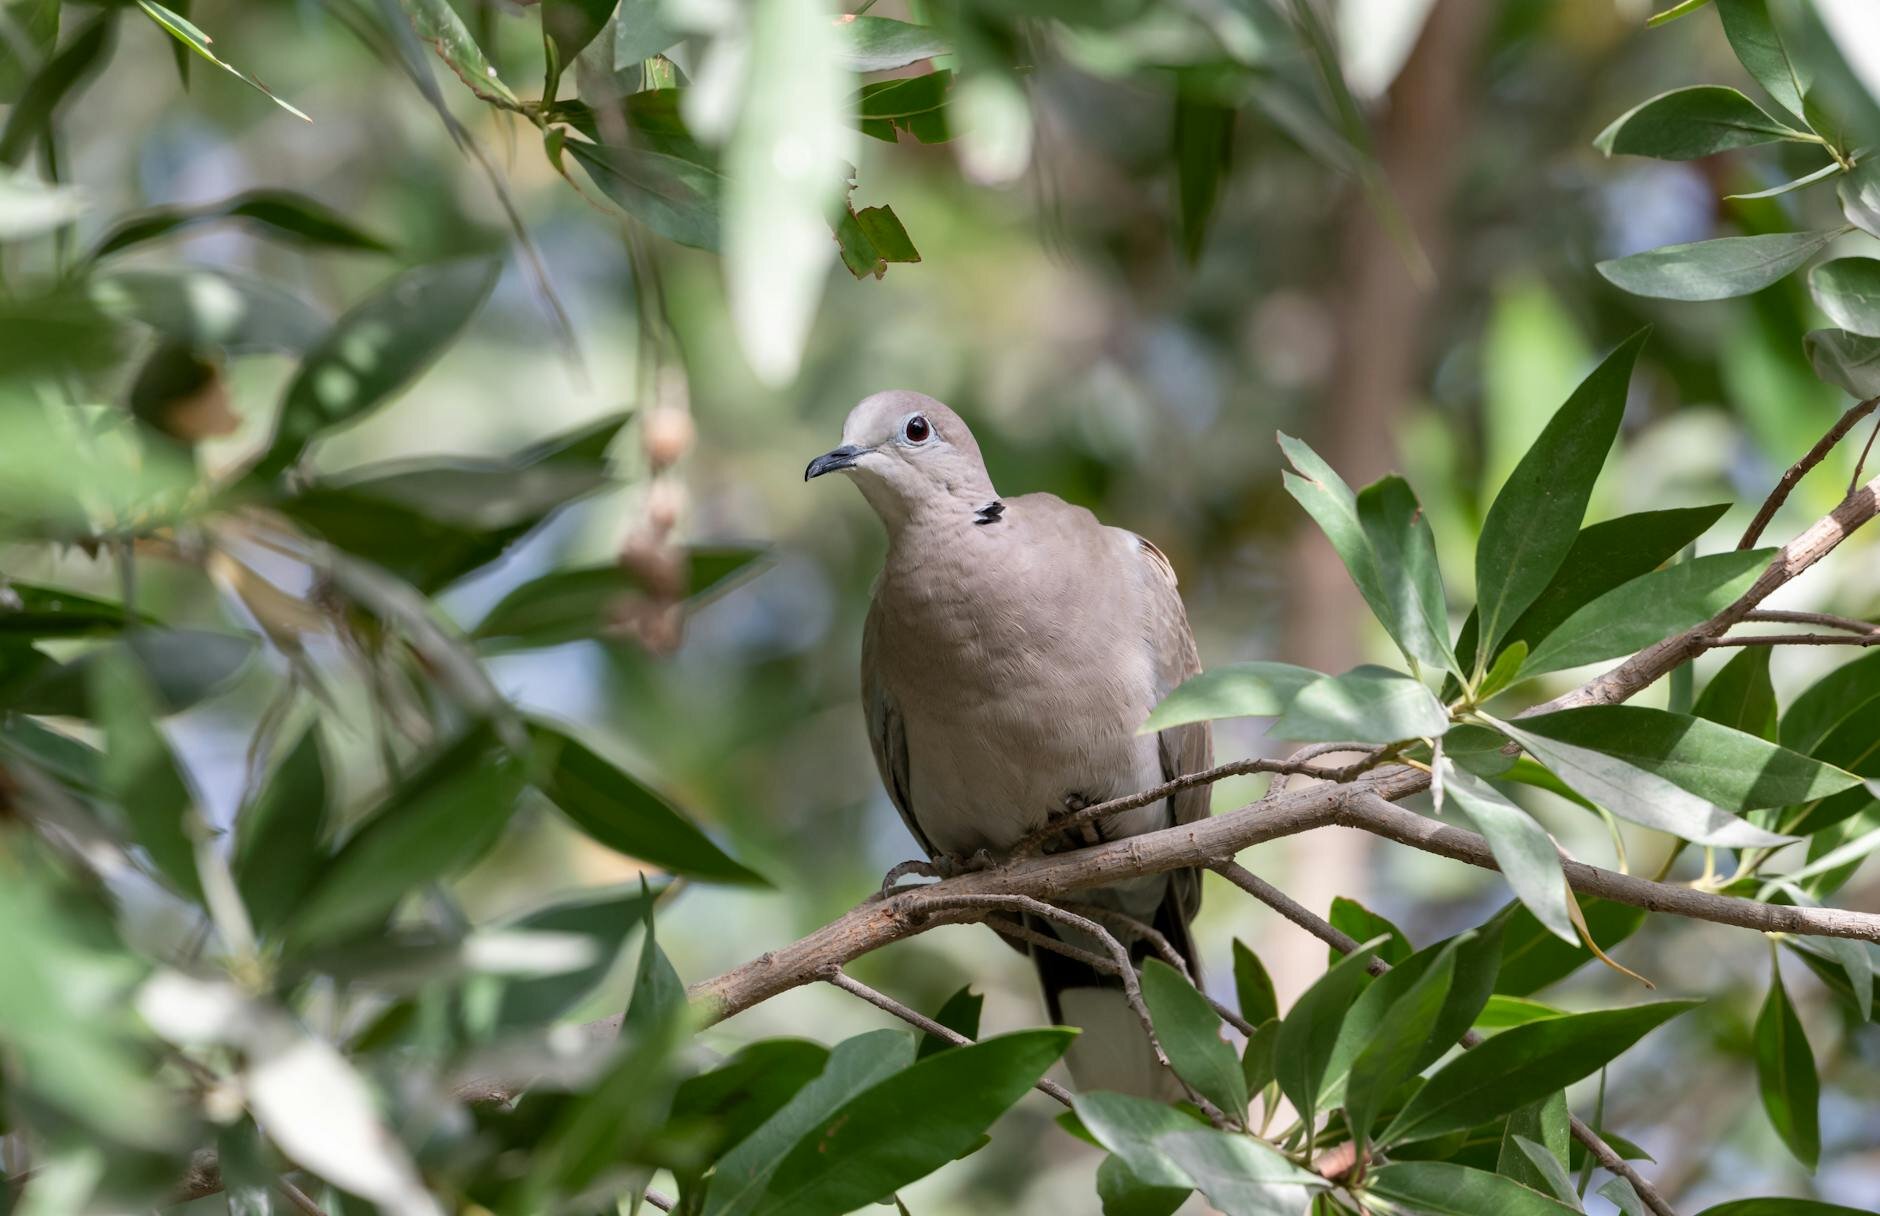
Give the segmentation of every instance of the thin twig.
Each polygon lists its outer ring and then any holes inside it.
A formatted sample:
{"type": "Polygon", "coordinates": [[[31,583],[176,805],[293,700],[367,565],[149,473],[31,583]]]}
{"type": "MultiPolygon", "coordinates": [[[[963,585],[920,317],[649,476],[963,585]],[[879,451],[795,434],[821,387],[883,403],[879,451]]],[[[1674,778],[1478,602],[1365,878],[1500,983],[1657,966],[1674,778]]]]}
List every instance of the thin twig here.
{"type": "Polygon", "coordinates": [[[931,887],[920,890],[919,908],[997,908],[1020,911],[1067,926],[1092,937],[1107,950],[1116,964],[1125,999],[1141,1024],[1158,1063],[1169,1070],[1193,1102],[1219,1126],[1233,1126],[1228,1116],[1198,1092],[1173,1069],[1143,997],[1127,948],[1108,930],[1096,921],[1027,895],[1003,894],[933,895],[931,887]]]}
{"type": "MultiPolygon", "coordinates": [[[[1880,418],[1876,418],[1876,422],[1856,462],[1849,484],[1847,493],[1851,495],[1860,483],[1868,459],[1874,448],[1876,439],[1880,437],[1880,418]]],[[[1871,399],[1867,404],[1871,407],[1875,404],[1871,399]]]]}
{"type": "MultiPolygon", "coordinates": [[[[1217,872],[1332,948],[1348,955],[1361,944],[1237,863],[1229,862],[1215,867],[1217,872]]],[[[1651,1184],[1634,1170],[1590,1127],[1577,1118],[1569,1116],[1572,1134],[1606,1169],[1626,1179],[1656,1216],[1676,1216],[1675,1212],[1651,1184]]],[[[1380,975],[1390,970],[1390,964],[1373,955],[1370,965],[1371,973],[1380,975]]],[[[1473,1031],[1469,1031],[1459,1041],[1464,1048],[1472,1048],[1484,1041],[1473,1031]]]]}
{"type": "Polygon", "coordinates": [[[1082,808],[1073,813],[1051,820],[1019,841],[1010,852],[1013,857],[1035,856],[1051,841],[1070,837],[1077,829],[1119,813],[1148,806],[1171,795],[1200,786],[1210,786],[1230,777],[1260,773],[1307,776],[1334,782],[1348,782],[1377,765],[1387,750],[1358,744],[1314,744],[1284,759],[1247,758],[1177,777],[1158,786],[1082,808]],[[1321,768],[1308,763],[1314,757],[1341,750],[1357,750],[1365,753],[1360,760],[1335,768],[1321,768]]]}
{"type": "MultiPolygon", "coordinates": [[[[854,979],[837,967],[821,977],[829,984],[858,997],[930,1035],[958,1046],[971,1045],[973,1040],[878,991],[854,979]]],[[[1071,1096],[1062,1086],[1048,1079],[1041,1078],[1033,1087],[1067,1107],[1071,1106],[1071,1096]]]]}
{"type": "Polygon", "coordinates": [[[1209,995],[1192,972],[1186,960],[1165,935],[1151,925],[1120,911],[1085,903],[1064,906],[1098,920],[1120,925],[1132,935],[1148,943],[1161,959],[1177,972],[1205,998],[1223,1020],[1250,1037],[1256,1032],[1256,1028],[1236,1011],[1209,995]]]}
{"type": "Polygon", "coordinates": [[[1880,645],[1880,631],[1863,635],[1831,634],[1812,633],[1808,634],[1759,634],[1707,639],[1701,644],[1707,648],[1798,646],[1842,646],[1865,647],[1880,645]]]}
{"type": "MultiPolygon", "coordinates": [[[[1739,551],[1752,548],[1794,487],[1811,470],[1825,459],[1845,436],[1860,420],[1880,406],[1880,396],[1857,403],[1848,409],[1810,450],[1786,471],[1760,508],[1736,546],[1739,551]]],[[[1847,491],[1851,495],[1859,483],[1859,467],[1847,491]]]]}
{"type": "Polygon", "coordinates": [[[287,1199],[290,1205],[305,1216],[327,1216],[323,1209],[309,1196],[286,1178],[277,1178],[275,1184],[280,1193],[287,1199]]]}
{"type": "Polygon", "coordinates": [[[1810,625],[1862,634],[1880,630],[1880,624],[1824,612],[1766,609],[1757,609],[1746,614],[1742,619],[1747,622],[1810,625]]]}

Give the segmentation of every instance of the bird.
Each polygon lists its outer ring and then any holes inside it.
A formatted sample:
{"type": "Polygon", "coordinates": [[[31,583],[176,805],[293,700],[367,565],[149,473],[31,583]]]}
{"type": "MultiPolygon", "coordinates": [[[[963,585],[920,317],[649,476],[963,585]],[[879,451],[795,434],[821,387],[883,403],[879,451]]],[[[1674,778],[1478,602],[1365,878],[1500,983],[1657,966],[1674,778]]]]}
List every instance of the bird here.
{"type": "MultiPolygon", "coordinates": [[[[876,766],[888,795],[928,858],[956,868],[1008,856],[1021,841],[1081,808],[1148,789],[1212,765],[1212,739],[1206,722],[1139,733],[1154,707],[1201,666],[1171,563],[1153,544],[1047,492],[1001,498],[967,423],[949,407],[917,391],[891,390],[866,397],[846,416],[841,445],[809,462],[804,480],[840,473],[852,480],[887,530],[888,547],[864,627],[860,695],[876,766]]],[[[1081,1028],[1065,1059],[1074,1085],[1160,1098],[1179,1092],[1114,975],[1010,934],[1006,941],[1032,955],[1051,1022],[1081,1028]]],[[[1199,978],[1191,924],[1200,904],[1199,874],[1188,869],[1137,877],[1080,894],[1081,901],[1157,929],[1199,978]]],[[[1084,826],[1046,851],[1126,837],[1203,819],[1209,814],[1208,790],[1197,786],[1084,826]]],[[[1101,955],[1103,946],[1077,929],[1027,915],[1027,928],[1101,955]]],[[[1136,962],[1152,948],[1139,933],[1129,946],[1136,962]]]]}

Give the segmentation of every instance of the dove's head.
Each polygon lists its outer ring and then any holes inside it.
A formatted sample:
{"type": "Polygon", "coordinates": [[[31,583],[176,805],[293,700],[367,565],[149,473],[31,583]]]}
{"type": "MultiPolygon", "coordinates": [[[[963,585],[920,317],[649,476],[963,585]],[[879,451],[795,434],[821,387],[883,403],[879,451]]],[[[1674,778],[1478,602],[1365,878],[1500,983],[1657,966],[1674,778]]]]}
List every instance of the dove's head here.
{"type": "Polygon", "coordinates": [[[853,407],[844,425],[841,445],[809,463],[804,480],[835,472],[850,473],[872,506],[891,528],[924,511],[958,511],[966,518],[996,499],[979,448],[965,422],[949,407],[925,395],[907,390],[892,390],[872,395],[853,407]]]}

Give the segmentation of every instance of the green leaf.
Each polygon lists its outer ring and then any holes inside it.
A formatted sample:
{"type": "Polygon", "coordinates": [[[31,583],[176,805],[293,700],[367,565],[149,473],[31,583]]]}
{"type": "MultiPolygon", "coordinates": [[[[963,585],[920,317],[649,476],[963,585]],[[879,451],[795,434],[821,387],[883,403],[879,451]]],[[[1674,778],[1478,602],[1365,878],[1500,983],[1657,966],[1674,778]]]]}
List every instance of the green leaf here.
{"type": "MultiPolygon", "coordinates": [[[[1349,897],[1335,895],[1329,908],[1329,919],[1333,926],[1356,941],[1365,942],[1381,936],[1385,939],[1377,951],[1378,957],[1395,967],[1412,956],[1415,950],[1401,929],[1387,918],[1349,897]]],[[[1334,946],[1328,949],[1328,967],[1346,956],[1334,946]]]]}
{"type": "Polygon", "coordinates": [[[555,47],[558,70],[565,71],[602,29],[615,8],[616,0],[543,0],[541,7],[541,22],[544,35],[555,47]]]}
{"type": "Polygon", "coordinates": [[[1099,1091],[1073,1094],[1073,1108],[1086,1131],[1104,1148],[1123,1161],[1132,1174],[1145,1185],[1165,1188],[1192,1187],[1190,1179],[1165,1153],[1160,1143],[1167,1134],[1204,1129],[1209,1125],[1188,1111],[1152,1100],[1119,1093],[1099,1091]]]}
{"type": "Polygon", "coordinates": [[[11,36],[0,39],[0,104],[15,105],[20,101],[20,96],[31,71],[53,53],[58,38],[61,10],[61,0],[13,0],[4,7],[4,16],[12,21],[11,36]]]}
{"type": "Polygon", "coordinates": [[[0,582],[0,638],[76,638],[114,635],[139,622],[126,613],[122,605],[60,588],[16,581],[0,582]]]}
{"type": "Polygon", "coordinates": [[[1103,1216],[1171,1216],[1192,1192],[1188,1186],[1156,1187],[1143,1183],[1119,1157],[1106,1156],[1097,1170],[1097,1193],[1102,1206],[1103,1216]]]}
{"type": "Polygon", "coordinates": [[[323,943],[374,926],[410,892],[467,868],[495,844],[513,811],[526,767],[500,749],[489,726],[478,726],[438,752],[424,766],[400,783],[354,832],[317,877],[287,930],[296,945],[323,943]]]}
{"type": "Polygon", "coordinates": [[[1872,653],[1833,669],[1795,698],[1782,718],[1778,737],[1781,745],[1812,756],[1825,739],[1872,701],[1880,697],[1880,653],[1872,653]]]}
{"type": "Polygon", "coordinates": [[[1381,621],[1391,620],[1390,601],[1386,598],[1370,545],[1359,517],[1355,495],[1337,473],[1302,441],[1281,433],[1277,438],[1283,452],[1297,472],[1285,472],[1282,480],[1289,494],[1301,505],[1319,526],[1343,562],[1373,614],[1381,621]]]}
{"type": "Polygon", "coordinates": [[[1278,1016],[1278,1008],[1272,980],[1256,953],[1236,937],[1232,944],[1233,971],[1238,1005],[1242,1017],[1251,1024],[1258,1026],[1278,1016]]]}
{"type": "Polygon", "coordinates": [[[1666,1020],[1700,1003],[1696,1001],[1665,1001],[1633,1007],[1569,1015],[1510,1028],[1451,1060],[1417,1091],[1379,1140],[1382,1144],[1420,1140],[1468,1128],[1542,1098],[1598,1070],[1666,1020]]]}
{"type": "Polygon", "coordinates": [[[617,72],[637,65],[672,48],[682,36],[666,24],[663,9],[663,0],[621,0],[615,19],[612,65],[617,72]]]}
{"type": "Polygon", "coordinates": [[[722,175],[710,167],[674,156],[642,148],[622,148],[569,140],[565,146],[609,199],[662,237],[693,248],[717,250],[720,244],[722,175]]]}
{"type": "Polygon", "coordinates": [[[1270,731],[1272,738],[1299,741],[1348,741],[1379,744],[1442,734],[1449,726],[1448,709],[1422,683],[1404,674],[1373,665],[1363,665],[1338,676],[1325,676],[1304,687],[1292,700],[1270,731]]]}
{"type": "Polygon", "coordinates": [[[1414,1075],[1444,1055],[1467,1032],[1490,997],[1499,958],[1502,918],[1497,917],[1482,927],[1436,943],[1393,964],[1390,970],[1369,983],[1345,1012],[1326,1069],[1319,1102],[1335,1105],[1343,1094],[1357,1058],[1386,1031],[1395,1007],[1448,952],[1453,954],[1453,975],[1434,1021],[1411,1054],[1407,1076],[1414,1075]]]}
{"type": "Polygon", "coordinates": [[[1379,944],[1373,941],[1333,966],[1297,999],[1282,1023],[1275,1049],[1275,1078],[1308,1127],[1312,1124],[1342,1023],[1368,974],[1367,968],[1379,944]]]}
{"type": "MultiPolygon", "coordinates": [[[[1532,729],[1538,718],[1523,719],[1520,729],[1504,722],[1495,724],[1579,794],[1616,815],[1696,843],[1724,848],[1785,843],[1787,839],[1743,821],[1704,795],[1684,788],[1659,769],[1726,790],[1744,790],[1745,778],[1753,789],[1756,776],[1738,767],[1731,778],[1712,783],[1685,767],[1678,741],[1681,723],[1701,721],[1639,707],[1597,706],[1600,712],[1583,720],[1564,717],[1584,710],[1562,711],[1541,724],[1543,732],[1532,729]],[[1669,722],[1655,722],[1602,712],[1620,708],[1646,715],[1662,715],[1669,722]],[[1651,742],[1619,736],[1616,732],[1627,727],[1652,730],[1651,742]]],[[[1694,730],[1693,750],[1722,759],[1728,753],[1744,756],[1757,754],[1719,741],[1707,731],[1694,730]]],[[[1746,736],[1736,736],[1767,749],[1770,745],[1746,736]]]]}
{"type": "Polygon", "coordinates": [[[645,934],[635,973],[633,991],[623,1019],[623,1032],[652,1038],[663,1029],[681,1025],[687,1021],[687,1000],[685,986],[656,937],[654,915],[655,898],[642,876],[638,908],[644,924],[645,934]]]}
{"type": "Polygon", "coordinates": [[[138,6],[154,22],[191,51],[224,70],[263,94],[283,109],[304,121],[312,122],[309,116],[276,95],[262,83],[217,56],[210,48],[211,39],[188,20],[171,10],[149,0],[137,0],[138,6]]]}
{"type": "MultiPolygon", "coordinates": [[[[704,1207],[705,1216],[742,1216],[757,1210],[756,1203],[788,1153],[852,1099],[905,1069],[914,1059],[914,1039],[901,1030],[878,1030],[850,1038],[835,1046],[822,1073],[798,1090],[781,1108],[719,1160],[712,1173],[704,1207]]],[[[944,1056],[949,1063],[958,1057],[944,1056]]]]}
{"type": "Polygon", "coordinates": [[[1744,647],[1713,676],[1693,706],[1693,716],[1766,740],[1775,741],[1778,729],[1778,706],[1770,674],[1771,647],[1744,647]]]}
{"type": "MultiPolygon", "coordinates": [[[[1534,992],[1564,978],[1593,957],[1581,946],[1564,944],[1523,907],[1516,906],[1503,934],[1500,969],[1494,985],[1495,993],[1520,997],[1534,992]]],[[[1611,950],[1638,930],[1647,918],[1645,910],[1611,901],[1582,897],[1579,905],[1591,935],[1604,949],[1611,950]]]]}
{"type": "Polygon", "coordinates": [[[747,1044],[714,1068],[687,1079],[674,1091],[672,1121],[700,1120],[711,1124],[716,1132],[714,1157],[722,1155],[721,1150],[741,1143],[825,1070],[832,1053],[820,1044],[805,1040],[772,1038],[747,1044]]]}
{"type": "Polygon", "coordinates": [[[1576,1210],[1508,1178],[1458,1164],[1441,1161],[1408,1161],[1382,1166],[1371,1174],[1362,1194],[1401,1204],[1424,1216],[1568,1216],[1576,1210]]]}
{"type": "Polygon", "coordinates": [[[10,106],[4,126],[0,126],[0,166],[17,167],[44,134],[63,99],[81,87],[107,57],[114,33],[113,14],[105,11],[88,22],[28,80],[16,104],[10,106]]]}
{"type": "Polygon", "coordinates": [[[1846,256],[1819,263],[1809,273],[1809,288],[1817,304],[1843,330],[1871,338],[1880,336],[1880,259],[1846,256]]]}
{"type": "MultiPolygon", "coordinates": [[[[1640,512],[1581,528],[1555,575],[1536,599],[1505,632],[1504,647],[1519,641],[1526,642],[1530,653],[1562,623],[1586,605],[1629,580],[1653,570],[1685,549],[1727,511],[1729,504],[1640,512]]],[[[1472,612],[1461,632],[1456,650],[1464,667],[1475,663],[1478,619],[1472,612]]]]}
{"type": "Polygon", "coordinates": [[[921,258],[903,224],[889,206],[867,207],[858,212],[850,205],[846,205],[835,225],[835,234],[843,264],[856,279],[884,277],[889,263],[919,263],[921,258]]]}
{"type": "Polygon", "coordinates": [[[1739,61],[1776,101],[1795,115],[1803,115],[1806,78],[1791,58],[1780,32],[1771,19],[1766,0],[1719,0],[1718,11],[1727,38],[1739,61]]]}
{"type": "Polygon", "coordinates": [[[1460,676],[1450,642],[1447,607],[1432,529],[1408,483],[1393,474],[1363,489],[1355,500],[1361,527],[1371,550],[1379,587],[1391,613],[1382,622],[1408,658],[1429,668],[1445,668],[1460,676]]]}
{"type": "Polygon", "coordinates": [[[1487,701],[1514,683],[1528,659],[1529,647],[1525,641],[1516,640],[1506,644],[1476,687],[1473,698],[1479,703],[1487,701]]]}
{"type": "Polygon", "coordinates": [[[535,722],[530,729],[536,745],[536,781],[542,792],[588,836],[609,848],[676,873],[712,881],[764,885],[764,879],[733,860],[675,808],[635,778],[569,736],[544,723],[535,722]]]}
{"type": "Polygon", "coordinates": [[[550,1206],[544,1197],[557,1191],[580,1193],[623,1161],[643,1154],[645,1141],[656,1132],[669,1106],[673,1088],[668,1059],[682,1040],[683,1023],[675,1019],[655,1028],[655,1033],[622,1035],[625,1044],[601,1077],[582,1092],[552,1107],[547,1127],[536,1137],[523,1181],[509,1210],[541,1211],[550,1206]]]}
{"type": "Polygon", "coordinates": [[[1709,619],[1738,599],[1767,567],[1776,549],[1723,552],[1682,562],[1638,576],[1578,610],[1532,649],[1521,675],[1528,677],[1626,655],[1709,619]]]}
{"type": "Polygon", "coordinates": [[[1320,672],[1286,663],[1253,661],[1216,667],[1186,680],[1161,702],[1137,732],[1145,735],[1189,723],[1236,717],[1279,716],[1302,688],[1325,677],[1320,672]]]}
{"type": "Polygon", "coordinates": [[[390,245],[352,222],[349,217],[308,196],[285,190],[258,189],[200,206],[161,206],[132,213],[116,221],[85,256],[92,262],[131,247],[193,227],[230,219],[243,221],[258,232],[307,247],[382,253],[394,252],[390,245]]]}
{"type": "Polygon", "coordinates": [[[237,814],[231,868],[254,928],[265,934],[279,929],[296,910],[324,863],[331,803],[318,727],[310,724],[273,772],[255,800],[237,814]]]}
{"type": "MultiPolygon", "coordinates": [[[[939,1024],[970,1040],[978,1037],[984,996],[973,992],[969,984],[960,988],[947,999],[933,1017],[939,1024]]],[[[917,1059],[923,1059],[940,1052],[953,1049],[957,1045],[930,1033],[922,1033],[917,1052],[917,1059]]]]}
{"type": "Polygon", "coordinates": [[[1814,800],[1859,785],[1858,776],[1746,733],[1707,720],[1639,706],[1601,704],[1521,719],[1522,729],[1557,741],[1603,752],[1662,777],[1726,809],[1741,811],[1814,800]]]}
{"type": "Polygon", "coordinates": [[[1563,1163],[1547,1148],[1524,1136],[1515,1135],[1512,1139],[1517,1149],[1527,1160],[1539,1176],[1542,1185],[1531,1188],[1550,1194],[1574,1210],[1583,1211],[1573,1181],[1567,1174],[1563,1163]]]}
{"type": "Polygon", "coordinates": [[[1224,1216],[1291,1216],[1301,1211],[1312,1193],[1330,1188],[1328,1181],[1292,1163],[1287,1157],[1264,1142],[1245,1135],[1208,1129],[1163,1133],[1156,1145],[1168,1156],[1224,1216]]]}
{"type": "Polygon", "coordinates": [[[952,53],[952,42],[938,30],[925,26],[873,15],[846,15],[836,18],[838,45],[837,63],[853,72],[887,71],[952,53]]]}
{"type": "Polygon", "coordinates": [[[1779,967],[1772,967],[1770,990],[1755,1023],[1754,1036],[1756,1067],[1763,1106],[1773,1126],[1794,1157],[1811,1171],[1816,1168],[1821,1148],[1818,1122],[1819,1086],[1812,1053],[1803,1027],[1782,985],[1779,967]]]}
{"type": "Polygon", "coordinates": [[[1655,28],[1687,16],[1711,3],[1711,0],[1683,0],[1672,7],[1653,14],[1646,22],[1647,28],[1655,28]]]}
{"type": "Polygon", "coordinates": [[[407,387],[453,342],[493,288],[500,268],[498,260],[477,258],[417,267],[401,273],[341,317],[323,341],[310,351],[285,392],[273,441],[252,470],[256,477],[272,477],[296,462],[312,439],[377,407],[407,387]]]}
{"type": "Polygon", "coordinates": [[[297,296],[268,281],[236,272],[200,267],[151,270],[120,270],[91,277],[86,285],[86,297],[104,316],[148,325],[161,336],[193,350],[216,349],[231,355],[283,352],[298,355],[315,345],[331,323],[328,317],[297,296]]]}
{"type": "Polygon", "coordinates": [[[906,131],[923,143],[946,142],[952,135],[947,118],[947,107],[954,77],[952,71],[944,69],[930,73],[864,85],[852,98],[861,129],[864,133],[894,143],[899,131],[906,131]]]}
{"type": "Polygon", "coordinates": [[[1484,520],[1475,558],[1479,625],[1483,652],[1492,655],[1508,630],[1551,583],[1573,545],[1596,479],[1619,431],[1631,370],[1646,336],[1643,330],[1616,348],[1579,386],[1548,423],[1501,488],[1484,520]]]}
{"type": "Polygon", "coordinates": [[[1865,399],[1880,395],[1880,340],[1836,329],[1810,331],[1804,338],[1804,349],[1818,378],[1827,383],[1841,388],[1857,398],[1865,399]]]}
{"type": "MultiPolygon", "coordinates": [[[[1456,766],[1480,777],[1489,778],[1502,777],[1515,767],[1518,758],[1503,751],[1509,741],[1497,731],[1471,723],[1456,723],[1442,739],[1444,755],[1456,766]]],[[[1513,653],[1525,654],[1525,643],[1504,650],[1504,656],[1513,653]]],[[[1498,658],[1496,667],[1503,661],[1498,658]]]]}
{"type": "Polygon", "coordinates": [[[1241,1059],[1241,1069],[1249,1095],[1258,1094],[1275,1080],[1275,1054],[1280,1023],[1278,1017],[1270,1017],[1257,1025],[1254,1034],[1249,1037],[1241,1059]]]}
{"type": "Polygon", "coordinates": [[[1190,263],[1197,262],[1205,243],[1208,226],[1231,167],[1236,108],[1203,98],[1178,95],[1173,107],[1172,156],[1176,172],[1178,233],[1182,248],[1190,263]]]}
{"type": "Polygon", "coordinates": [[[1668,91],[1638,105],[1608,126],[1594,141],[1594,146],[1607,155],[1635,155],[1671,160],[1696,159],[1726,151],[1784,140],[1808,141],[1808,135],[1774,119],[1738,90],[1721,86],[1697,86],[1668,91]]]}
{"type": "Polygon", "coordinates": [[[1676,244],[1597,263],[1598,273],[1616,286],[1635,295],[1683,301],[1706,301],[1747,295],[1767,287],[1809,261],[1846,230],[1840,229],[1718,238],[1694,243],[1676,244]]]}
{"type": "MultiPolygon", "coordinates": [[[[591,891],[530,913],[503,926],[504,931],[566,935],[584,940],[591,948],[593,961],[585,966],[557,974],[511,979],[504,985],[494,1024],[499,1028],[547,1026],[574,1011],[590,995],[613,968],[627,935],[641,923],[650,923],[652,905],[660,892],[637,887],[627,891],[591,891]]],[[[639,1002],[647,981],[643,977],[635,984],[633,1001],[639,1002]]],[[[643,954],[641,971],[649,966],[643,954]]]]}
{"type": "Polygon", "coordinates": [[[1367,1141],[1373,1123],[1399,1085],[1415,1075],[1447,1001],[1455,972],[1458,941],[1451,940],[1407,990],[1390,1004],[1379,1022],[1377,1030],[1353,1060],[1345,1082],[1344,1111],[1351,1136],[1361,1149],[1367,1141]]]}
{"type": "Polygon", "coordinates": [[[1869,235],[1880,236],[1880,162],[1869,156],[1862,159],[1837,186],[1837,195],[1847,221],[1869,235]]]}
{"type": "Polygon", "coordinates": [[[1141,974],[1141,989],[1159,1038],[1177,1075],[1220,1108],[1244,1119],[1248,1098],[1240,1063],[1233,1048],[1220,1037],[1221,1021],[1203,994],[1170,965],[1153,958],[1144,962],[1141,974]]]}
{"type": "Polygon", "coordinates": [[[399,0],[419,38],[429,46],[471,92],[485,102],[520,112],[523,108],[516,96],[502,80],[448,0],[399,0]]]}
{"type": "MultiPolygon", "coordinates": [[[[1522,1141],[1539,1146],[1557,1168],[1564,1168],[1570,1160],[1571,1140],[1570,1115],[1565,1092],[1561,1090],[1510,1113],[1504,1129],[1495,1172],[1545,1194],[1551,1189],[1551,1173],[1524,1148],[1522,1141]]],[[[1555,1192],[1557,1197],[1569,1202],[1566,1196],[1555,1192]]]]}
{"type": "Polygon", "coordinates": [[[1621,1177],[1613,1177],[1597,1188],[1596,1193],[1610,1200],[1619,1211],[1621,1216],[1650,1216],[1648,1209],[1627,1180],[1621,1177]]]}
{"type": "MultiPolygon", "coordinates": [[[[554,571],[514,588],[471,630],[471,636],[491,649],[548,647],[578,640],[591,640],[604,632],[613,611],[626,597],[647,591],[639,576],[616,562],[554,571]]],[[[765,550],[728,547],[694,547],[684,550],[688,572],[684,593],[689,600],[729,587],[734,576],[749,572],[765,550]]]]}
{"type": "Polygon", "coordinates": [[[754,1212],[766,1216],[823,1216],[886,1199],[894,1190],[927,1175],[974,1146],[994,1120],[1022,1097],[1067,1048],[1076,1033],[1061,1027],[999,1035],[916,1063],[854,1097],[802,1137],[779,1164],[754,1212]]]}
{"type": "Polygon", "coordinates": [[[1579,940],[1568,908],[1568,888],[1553,838],[1525,811],[1502,796],[1488,784],[1456,768],[1445,759],[1435,765],[1435,804],[1439,815],[1447,800],[1488,843],[1498,866],[1521,903],[1552,933],[1566,943],[1577,945],[1579,940]]]}
{"type": "Polygon", "coordinates": [[[104,736],[102,784],[126,816],[132,839],[147,852],[158,873],[176,890],[191,900],[202,898],[194,847],[186,822],[195,800],[155,722],[161,711],[148,677],[130,651],[115,648],[100,655],[89,670],[89,690],[94,713],[104,736]]]}
{"type": "Polygon", "coordinates": [[[1730,200],[1755,200],[1781,196],[1844,172],[1842,166],[1838,162],[1830,161],[1814,170],[1803,175],[1761,190],[1728,194],[1723,197],[1730,200]]]}

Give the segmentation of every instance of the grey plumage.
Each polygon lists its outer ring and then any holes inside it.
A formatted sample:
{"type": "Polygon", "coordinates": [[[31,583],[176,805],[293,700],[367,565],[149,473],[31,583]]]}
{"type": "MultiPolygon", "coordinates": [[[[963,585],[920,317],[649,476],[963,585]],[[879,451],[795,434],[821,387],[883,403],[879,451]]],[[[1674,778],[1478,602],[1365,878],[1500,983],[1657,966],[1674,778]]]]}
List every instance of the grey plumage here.
{"type": "MultiPolygon", "coordinates": [[[[813,463],[805,476],[848,471],[888,528],[889,548],[865,628],[861,692],[875,758],[889,795],[928,856],[998,855],[1069,809],[1127,794],[1211,765],[1211,738],[1205,723],[1140,736],[1136,731],[1158,701],[1200,667],[1173,571],[1152,544],[1047,493],[1002,500],[992,486],[970,430],[950,409],[918,393],[898,391],[874,395],[857,405],[845,423],[842,446],[813,463]]],[[[1112,978],[1033,946],[1051,1017],[1086,1026],[1068,1061],[1079,1085],[1162,1094],[1169,1088],[1112,978]]],[[[1083,897],[1157,927],[1194,963],[1188,928],[1199,901],[1198,875],[1183,871],[1133,880],[1083,897]]],[[[1102,822],[1101,839],[1112,839],[1196,820],[1208,814],[1208,790],[1194,789],[1102,822]]]]}

